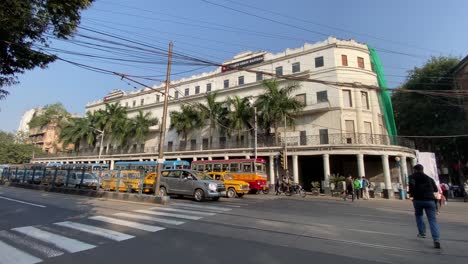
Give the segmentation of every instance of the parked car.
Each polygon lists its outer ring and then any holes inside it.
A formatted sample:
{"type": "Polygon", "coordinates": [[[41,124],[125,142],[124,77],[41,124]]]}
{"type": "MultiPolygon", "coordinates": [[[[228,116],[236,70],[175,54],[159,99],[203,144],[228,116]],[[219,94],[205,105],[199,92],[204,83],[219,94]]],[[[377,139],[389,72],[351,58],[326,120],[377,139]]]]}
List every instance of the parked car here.
{"type": "Polygon", "coordinates": [[[76,172],[71,172],[69,176],[68,183],[68,187],[83,188],[87,188],[96,189],[96,187],[98,183],[98,177],[93,173],[87,172],[83,173],[78,171],[76,172]],[[80,181],[83,180],[82,182],[80,181]]]}
{"type": "Polygon", "coordinates": [[[208,172],[207,174],[209,175],[215,180],[224,182],[226,189],[226,197],[231,198],[237,197],[236,196],[236,195],[240,198],[244,196],[245,194],[249,192],[250,188],[248,183],[244,181],[234,180],[232,176],[232,175],[227,172],[208,172]]]}
{"type": "Polygon", "coordinates": [[[120,175],[118,170],[113,170],[103,175],[102,180],[102,188],[107,191],[115,191],[117,188],[117,181],[119,186],[118,188],[119,192],[130,192],[138,190],[140,179],[140,172],[136,170],[124,170],[120,171],[120,175]]]}
{"type": "Polygon", "coordinates": [[[219,200],[219,198],[226,195],[226,188],[224,183],[220,181],[208,180],[204,180],[203,177],[210,176],[202,172],[189,170],[190,169],[177,169],[173,170],[163,170],[161,174],[162,176],[160,180],[160,194],[164,196],[165,195],[175,194],[181,196],[192,196],[195,200],[200,202],[205,200],[206,198],[210,198],[215,201],[219,200]]]}

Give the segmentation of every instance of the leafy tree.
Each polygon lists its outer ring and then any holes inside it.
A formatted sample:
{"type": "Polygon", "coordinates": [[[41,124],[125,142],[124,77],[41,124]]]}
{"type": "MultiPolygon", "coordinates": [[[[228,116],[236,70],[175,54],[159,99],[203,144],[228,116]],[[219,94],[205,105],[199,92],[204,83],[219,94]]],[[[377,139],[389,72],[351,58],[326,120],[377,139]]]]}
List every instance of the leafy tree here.
{"type": "Polygon", "coordinates": [[[70,144],[74,144],[74,149],[77,150],[79,149],[81,140],[84,139],[88,145],[94,146],[96,139],[95,128],[94,130],[93,125],[95,118],[93,115],[88,112],[86,118],[75,118],[71,119],[70,123],[62,129],[60,134],[60,138],[65,147],[70,144]]]}
{"type": "Polygon", "coordinates": [[[294,124],[294,115],[305,106],[290,95],[295,91],[300,88],[300,84],[288,82],[282,86],[274,79],[272,79],[263,81],[264,91],[256,100],[255,105],[259,114],[259,125],[268,133],[271,127],[273,127],[275,135],[276,144],[279,144],[278,129],[279,125],[283,123],[285,116],[290,124],[294,124]]]}
{"type": "Polygon", "coordinates": [[[1,87],[12,85],[18,82],[17,75],[38,67],[45,68],[48,64],[56,59],[56,56],[47,54],[36,46],[48,46],[48,39],[50,35],[64,39],[73,34],[80,21],[80,12],[90,6],[93,0],[68,0],[64,1],[56,0],[1,0],[0,6],[0,99],[4,99],[9,93],[1,87]]]}
{"type": "Polygon", "coordinates": [[[25,144],[17,141],[14,134],[0,131],[0,164],[17,164],[29,162],[32,157],[33,151],[37,153],[43,152],[42,150],[32,145],[25,144]]]}
{"type": "Polygon", "coordinates": [[[120,104],[114,103],[116,104],[105,104],[105,110],[99,110],[94,114],[96,119],[95,126],[99,129],[104,132],[104,139],[110,135],[110,139],[114,141],[120,145],[124,144],[126,140],[126,131],[128,131],[129,125],[128,125],[126,108],[119,105],[120,104]]]}
{"type": "Polygon", "coordinates": [[[238,142],[241,137],[242,130],[252,129],[253,126],[251,125],[254,115],[254,110],[250,103],[250,97],[243,97],[235,96],[233,97],[229,97],[227,101],[228,108],[230,111],[227,116],[227,118],[229,121],[229,126],[230,130],[236,132],[236,138],[238,142]]]}
{"type": "MultiPolygon", "coordinates": [[[[409,72],[406,82],[399,88],[394,91],[392,98],[394,109],[397,128],[400,135],[417,136],[435,136],[455,134],[463,134],[463,125],[464,121],[463,110],[461,99],[455,96],[451,97],[446,97],[430,95],[423,91],[449,90],[453,89],[453,77],[450,72],[459,61],[459,59],[451,57],[433,57],[421,68],[416,67],[409,72]]],[[[416,148],[422,151],[429,151],[436,152],[442,160],[447,160],[456,159],[461,154],[460,151],[466,151],[466,142],[462,139],[438,139],[414,138],[416,148]]]]}
{"type": "Polygon", "coordinates": [[[41,129],[49,125],[55,125],[60,128],[65,127],[68,122],[71,115],[64,107],[62,103],[54,103],[56,104],[47,105],[39,111],[39,113],[33,116],[32,120],[28,124],[30,128],[37,128],[41,129]]]}
{"type": "Polygon", "coordinates": [[[172,111],[169,113],[171,121],[170,122],[170,130],[174,129],[178,133],[176,134],[182,135],[183,139],[186,144],[189,133],[197,129],[201,128],[204,124],[203,120],[203,116],[199,110],[195,107],[190,105],[181,105],[181,111],[172,111]]]}

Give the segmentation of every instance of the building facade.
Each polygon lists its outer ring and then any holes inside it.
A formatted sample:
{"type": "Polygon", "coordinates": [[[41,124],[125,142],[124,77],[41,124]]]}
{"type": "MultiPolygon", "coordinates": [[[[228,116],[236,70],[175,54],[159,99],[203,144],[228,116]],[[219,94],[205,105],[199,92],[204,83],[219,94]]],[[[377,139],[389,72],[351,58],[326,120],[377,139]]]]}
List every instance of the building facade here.
{"type": "MultiPolygon", "coordinates": [[[[217,70],[170,82],[169,111],[179,111],[181,104],[205,103],[205,94],[216,91],[219,102],[233,96],[246,97],[250,96],[254,99],[265,91],[261,81],[272,77],[264,72],[274,74],[281,85],[289,81],[280,76],[343,83],[356,83],[355,87],[324,84],[315,82],[300,81],[301,87],[294,92],[296,100],[301,101],[305,106],[296,118],[294,126],[283,126],[279,128],[280,143],[278,143],[262,134],[258,135],[257,156],[267,159],[269,180],[273,185],[275,177],[284,173],[278,165],[277,159],[279,151],[286,145],[290,171],[296,181],[300,182],[307,188],[313,180],[322,182],[322,189],[327,190],[330,175],[340,175],[365,176],[390,197],[399,185],[404,184],[410,164],[416,163],[415,152],[411,147],[411,143],[400,138],[388,136],[377,89],[363,88],[368,86],[378,86],[377,77],[373,70],[367,46],[352,40],[339,40],[330,36],[327,40],[274,54],[266,52],[244,52],[227,61],[217,70]],[[252,71],[239,71],[235,67],[242,67],[252,71]]],[[[165,158],[190,160],[205,159],[226,159],[244,157],[255,157],[253,132],[245,132],[240,139],[230,138],[217,131],[213,136],[213,140],[209,142],[209,130],[208,126],[188,135],[186,143],[175,131],[168,130],[165,142],[165,158]]],[[[128,117],[134,117],[141,109],[162,121],[164,96],[154,90],[164,91],[164,84],[128,93],[115,89],[103,99],[86,104],[86,110],[93,112],[104,108],[106,103],[116,103],[127,108],[128,117]]],[[[115,160],[151,160],[157,158],[159,126],[154,126],[144,145],[134,145],[127,149],[120,149],[112,146],[111,141],[103,144],[103,159],[112,165],[115,160]]],[[[59,156],[36,159],[36,162],[58,161],[73,162],[95,162],[98,151],[98,147],[92,149],[84,149],[72,156],[59,156]]]]}

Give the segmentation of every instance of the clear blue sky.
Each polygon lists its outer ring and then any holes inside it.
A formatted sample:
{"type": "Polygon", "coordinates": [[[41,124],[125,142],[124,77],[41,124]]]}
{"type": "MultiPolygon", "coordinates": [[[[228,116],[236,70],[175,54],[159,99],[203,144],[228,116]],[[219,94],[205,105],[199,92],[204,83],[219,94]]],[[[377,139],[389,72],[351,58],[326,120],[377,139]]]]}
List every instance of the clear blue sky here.
{"type": "MultiPolygon", "coordinates": [[[[178,0],[164,1],[142,0],[97,0],[91,8],[83,12],[82,26],[123,36],[166,49],[169,41],[173,39],[175,51],[219,62],[226,60],[243,51],[260,49],[273,52],[301,46],[305,42],[323,41],[327,37],[311,32],[315,31],[345,39],[352,38],[369,44],[381,50],[388,50],[406,53],[410,56],[379,52],[391,88],[403,83],[408,70],[421,65],[432,56],[447,55],[462,57],[468,55],[467,13],[468,0],[411,0],[376,1],[372,0],[334,0],[326,1],[292,0],[287,1],[271,0],[208,0],[213,2],[307,29],[299,29],[256,18],[198,0],[178,0]],[[266,11],[280,13],[290,17],[273,14],[266,11]],[[265,37],[255,32],[269,33],[265,37]],[[247,8],[243,3],[253,6],[247,8]]],[[[134,90],[131,86],[114,76],[91,72],[63,62],[57,61],[45,69],[36,69],[20,76],[20,84],[7,88],[11,93],[6,100],[0,101],[0,130],[13,131],[17,129],[23,112],[31,108],[61,101],[71,113],[84,114],[85,103],[102,98],[113,89],[134,90]]],[[[93,58],[60,54],[64,58],[101,68],[136,75],[164,75],[166,66],[162,63],[157,65],[126,62],[115,63],[93,58]]],[[[97,54],[98,52],[65,42],[53,42],[51,46],[67,50],[97,54]]],[[[212,70],[208,68],[196,70],[199,66],[188,66],[174,65],[173,73],[194,70],[189,73],[172,76],[172,80],[198,72],[212,70]]],[[[145,81],[149,86],[158,82],[145,81]]],[[[84,34],[90,33],[79,29],[84,34]]]]}

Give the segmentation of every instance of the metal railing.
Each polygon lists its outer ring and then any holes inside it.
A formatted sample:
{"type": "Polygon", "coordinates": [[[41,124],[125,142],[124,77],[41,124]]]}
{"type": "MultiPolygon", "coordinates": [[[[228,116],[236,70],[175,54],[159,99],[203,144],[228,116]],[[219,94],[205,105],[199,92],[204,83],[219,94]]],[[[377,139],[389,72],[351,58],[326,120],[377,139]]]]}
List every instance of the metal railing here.
{"type": "MultiPolygon", "coordinates": [[[[284,141],[289,146],[342,146],[367,145],[400,146],[415,149],[414,143],[411,139],[396,136],[380,135],[360,133],[340,133],[338,134],[299,136],[281,137],[277,139],[272,135],[258,135],[257,140],[257,144],[258,148],[269,147],[279,147],[284,145],[284,141]]],[[[254,148],[254,141],[253,136],[249,135],[242,139],[223,137],[214,139],[211,143],[201,140],[195,143],[190,141],[186,144],[183,142],[176,144],[171,143],[164,146],[165,152],[198,151],[228,149],[254,148]]],[[[136,148],[104,148],[102,155],[122,155],[142,153],[158,153],[158,146],[147,146],[143,148],[140,146],[136,148]]],[[[94,156],[99,154],[99,147],[94,148],[83,148],[78,151],[68,152],[61,152],[53,154],[43,153],[35,156],[40,157],[69,157],[94,156]]]]}

